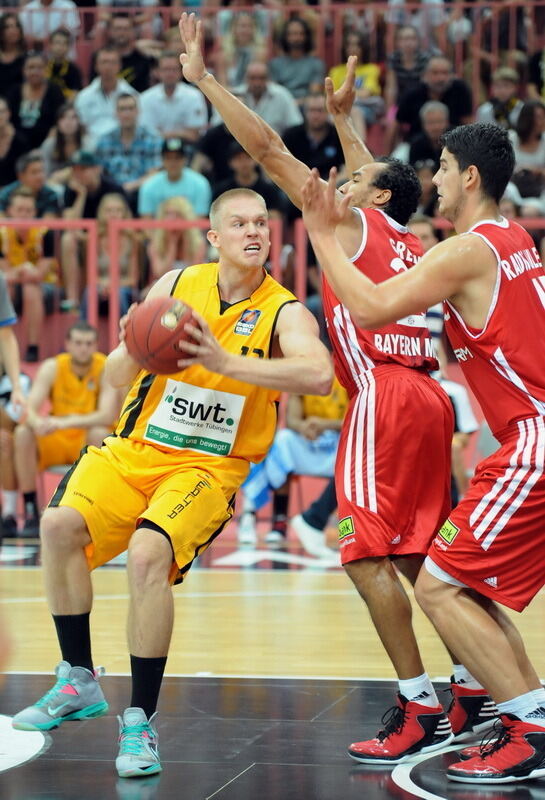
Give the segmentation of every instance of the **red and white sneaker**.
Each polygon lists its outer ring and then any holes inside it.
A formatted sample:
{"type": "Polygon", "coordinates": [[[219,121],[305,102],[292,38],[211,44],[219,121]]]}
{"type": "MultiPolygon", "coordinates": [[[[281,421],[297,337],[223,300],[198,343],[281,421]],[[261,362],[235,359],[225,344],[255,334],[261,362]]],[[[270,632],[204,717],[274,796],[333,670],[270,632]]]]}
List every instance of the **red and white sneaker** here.
{"type": "Polygon", "coordinates": [[[454,742],[470,741],[490,728],[498,716],[498,711],[491,698],[484,689],[470,689],[461,684],[456,683],[451,679],[450,690],[452,694],[452,699],[447,712],[454,736],[454,742]]]}
{"type": "Polygon", "coordinates": [[[452,729],[442,706],[432,707],[423,705],[415,701],[410,702],[398,693],[397,705],[390,709],[381,719],[384,726],[375,739],[351,744],[348,750],[349,755],[358,762],[371,764],[392,763],[401,763],[421,753],[426,753],[441,749],[450,743],[453,738],[452,729]]]}
{"type": "Polygon", "coordinates": [[[468,760],[452,764],[447,771],[447,777],[452,780],[465,783],[490,784],[511,783],[545,776],[545,728],[523,721],[511,714],[499,715],[503,726],[497,741],[486,743],[480,750],[480,754],[468,760]]]}

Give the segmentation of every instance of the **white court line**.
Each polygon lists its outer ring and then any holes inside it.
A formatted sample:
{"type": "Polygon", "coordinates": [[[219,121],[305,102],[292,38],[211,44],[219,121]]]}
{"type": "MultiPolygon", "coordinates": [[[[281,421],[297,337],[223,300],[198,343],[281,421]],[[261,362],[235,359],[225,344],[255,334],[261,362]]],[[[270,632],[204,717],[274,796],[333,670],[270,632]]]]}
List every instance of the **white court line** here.
{"type": "Polygon", "coordinates": [[[403,790],[410,793],[423,800],[447,800],[446,797],[434,794],[416,785],[411,778],[411,771],[416,765],[449,752],[455,751],[460,749],[460,745],[456,744],[437,751],[419,756],[415,756],[410,762],[397,765],[394,769],[391,776],[395,784],[403,790]]]}
{"type": "MultiPolygon", "coordinates": [[[[285,599],[286,595],[286,589],[279,591],[250,591],[228,592],[212,592],[208,591],[196,592],[186,592],[182,595],[175,596],[175,599],[188,598],[200,599],[217,598],[259,598],[280,597],[285,599]]],[[[310,597],[317,596],[355,596],[353,589],[346,589],[295,590],[293,595],[310,597]]],[[[34,603],[45,603],[45,597],[41,596],[34,596],[30,597],[18,597],[2,599],[1,604],[34,603]]],[[[93,596],[95,601],[129,600],[129,593],[123,593],[121,594],[106,594],[93,596]]]]}
{"type": "Polygon", "coordinates": [[[236,775],[229,781],[217,790],[211,795],[208,795],[204,800],[209,800],[216,796],[228,786],[247,772],[255,766],[255,761],[253,763],[236,775]]]}

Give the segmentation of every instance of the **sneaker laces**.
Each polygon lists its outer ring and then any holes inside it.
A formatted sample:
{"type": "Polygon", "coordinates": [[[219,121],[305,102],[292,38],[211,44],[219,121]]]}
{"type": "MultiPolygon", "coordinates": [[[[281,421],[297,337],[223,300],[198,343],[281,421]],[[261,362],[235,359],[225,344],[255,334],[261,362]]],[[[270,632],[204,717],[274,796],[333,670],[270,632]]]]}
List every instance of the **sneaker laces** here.
{"type": "Polygon", "coordinates": [[[38,707],[41,707],[49,704],[56,694],[64,688],[69,682],[68,678],[58,678],[56,682],[52,688],[34,704],[38,707]]]}
{"type": "Polygon", "coordinates": [[[479,746],[480,750],[480,757],[484,759],[501,749],[511,741],[512,735],[508,727],[507,728],[501,719],[497,719],[494,723],[492,728],[481,741],[479,746]]]}
{"type": "Polygon", "coordinates": [[[143,734],[147,733],[150,738],[152,733],[148,723],[143,723],[124,727],[119,737],[120,745],[120,755],[139,755],[143,749],[143,734]]]}
{"type": "Polygon", "coordinates": [[[406,711],[398,705],[396,705],[387,710],[381,718],[381,722],[385,727],[379,731],[376,738],[381,742],[393,734],[399,733],[403,727],[405,721],[406,711]]]}

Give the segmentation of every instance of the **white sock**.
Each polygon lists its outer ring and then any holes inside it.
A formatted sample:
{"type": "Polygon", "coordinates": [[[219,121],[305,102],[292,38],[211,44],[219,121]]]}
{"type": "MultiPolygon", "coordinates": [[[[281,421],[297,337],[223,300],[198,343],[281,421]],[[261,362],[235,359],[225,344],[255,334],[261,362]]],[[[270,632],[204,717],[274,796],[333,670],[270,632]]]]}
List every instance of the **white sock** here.
{"type": "Polygon", "coordinates": [[[400,694],[404,696],[408,701],[415,701],[422,705],[433,707],[437,707],[439,703],[435,690],[427,673],[411,679],[403,680],[399,680],[399,688],[400,694]]]}
{"type": "Polygon", "coordinates": [[[532,695],[534,696],[536,702],[539,707],[545,707],[545,687],[541,687],[543,688],[537,689],[532,691],[532,695]]]}
{"type": "Polygon", "coordinates": [[[468,670],[463,665],[453,664],[454,682],[465,686],[470,689],[481,689],[483,688],[468,670]]]}
{"type": "Polygon", "coordinates": [[[536,706],[536,702],[535,691],[539,692],[540,690],[531,691],[505,702],[496,704],[500,714],[511,714],[526,722],[545,728],[545,712],[536,706]]]}
{"type": "Polygon", "coordinates": [[[245,494],[243,498],[242,513],[249,512],[253,513],[254,515],[256,512],[255,507],[252,501],[251,501],[245,494]]]}
{"type": "Polygon", "coordinates": [[[18,494],[19,494],[17,490],[2,490],[2,510],[3,516],[10,516],[17,517],[17,508],[18,494]]]}

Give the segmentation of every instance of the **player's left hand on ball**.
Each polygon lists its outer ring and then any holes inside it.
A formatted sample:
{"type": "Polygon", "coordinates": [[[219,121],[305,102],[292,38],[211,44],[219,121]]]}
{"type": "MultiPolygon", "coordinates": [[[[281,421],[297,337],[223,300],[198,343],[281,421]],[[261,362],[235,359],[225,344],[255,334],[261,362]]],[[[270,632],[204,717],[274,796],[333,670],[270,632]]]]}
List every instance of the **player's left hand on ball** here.
{"type": "Polygon", "coordinates": [[[200,364],[213,372],[221,373],[228,353],[223,349],[211,331],[205,319],[194,310],[192,322],[185,323],[184,330],[192,338],[188,340],[184,339],[179,342],[179,349],[187,353],[188,357],[177,362],[178,366],[182,369],[195,364],[200,364]]]}
{"type": "Polygon", "coordinates": [[[136,308],[138,304],[134,302],[128,309],[126,314],[121,317],[119,323],[119,337],[121,343],[125,340],[126,330],[129,318],[136,308]]]}

